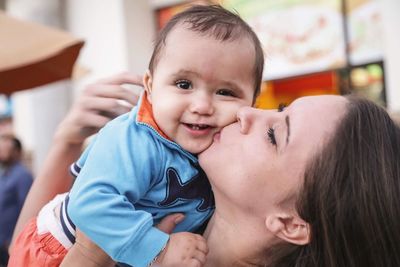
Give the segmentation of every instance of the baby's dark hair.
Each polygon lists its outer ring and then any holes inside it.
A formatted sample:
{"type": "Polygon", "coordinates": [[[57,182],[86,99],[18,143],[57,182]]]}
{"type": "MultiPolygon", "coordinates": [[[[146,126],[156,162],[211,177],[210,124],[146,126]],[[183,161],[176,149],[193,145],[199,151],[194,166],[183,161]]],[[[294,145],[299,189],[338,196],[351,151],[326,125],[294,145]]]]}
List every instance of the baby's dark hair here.
{"type": "Polygon", "coordinates": [[[194,5],[172,17],[162,30],[158,34],[152,56],[149,65],[149,70],[152,74],[158,61],[166,40],[170,32],[179,24],[185,24],[189,30],[205,34],[223,42],[226,41],[232,41],[243,37],[247,37],[253,42],[255,51],[254,78],[254,86],[255,90],[253,100],[253,102],[260,92],[264,62],[264,56],[261,44],[257,36],[250,26],[237,14],[233,13],[218,5],[194,5]]]}

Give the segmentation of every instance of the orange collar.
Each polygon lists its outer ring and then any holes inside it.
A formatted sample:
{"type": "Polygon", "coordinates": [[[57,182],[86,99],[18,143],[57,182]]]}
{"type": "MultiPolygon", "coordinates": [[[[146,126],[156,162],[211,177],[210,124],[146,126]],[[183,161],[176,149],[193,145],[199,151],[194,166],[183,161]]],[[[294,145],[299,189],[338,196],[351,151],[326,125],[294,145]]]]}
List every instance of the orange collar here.
{"type": "Polygon", "coordinates": [[[157,131],[160,135],[168,140],[170,140],[170,139],[159,127],[155,121],[153,115],[152,108],[152,104],[148,101],[147,96],[147,92],[145,91],[142,95],[141,100],[139,104],[137,116],[137,122],[145,123],[146,124],[150,126],[157,131]]]}

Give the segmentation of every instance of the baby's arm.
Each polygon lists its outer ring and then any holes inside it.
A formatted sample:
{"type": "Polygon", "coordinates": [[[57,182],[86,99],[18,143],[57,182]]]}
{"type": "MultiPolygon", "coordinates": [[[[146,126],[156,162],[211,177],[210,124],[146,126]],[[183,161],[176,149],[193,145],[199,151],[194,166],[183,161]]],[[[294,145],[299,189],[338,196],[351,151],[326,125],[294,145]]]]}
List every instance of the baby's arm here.
{"type": "MultiPolygon", "coordinates": [[[[208,249],[203,237],[190,233],[184,232],[171,235],[166,247],[159,255],[154,262],[153,266],[163,267],[198,266],[204,265],[208,249]]],[[[76,234],[76,244],[69,250],[60,267],[103,267],[114,266],[114,261],[99,247],[86,237],[83,233],[78,230],[76,234]]],[[[185,217],[181,214],[171,214],[163,219],[157,227],[161,230],[167,233],[171,233],[177,224],[179,224],[185,217]]]]}
{"type": "MultiPolygon", "coordinates": [[[[185,232],[172,234],[165,248],[156,259],[152,265],[162,267],[181,267],[179,266],[192,267],[203,266],[206,260],[206,256],[208,252],[208,248],[204,238],[201,236],[196,234],[185,232]]],[[[76,242],[68,252],[60,267],[110,267],[115,266],[115,262],[100,248],[83,235],[79,237],[77,232],[76,242]]]]}
{"type": "Polygon", "coordinates": [[[131,113],[119,117],[103,128],[89,147],[90,151],[76,181],[70,193],[70,200],[67,207],[68,215],[76,226],[116,261],[136,266],[145,266],[158,254],[168,241],[169,236],[154,227],[152,214],[136,208],[134,204],[138,202],[148,191],[153,181],[151,177],[159,177],[159,161],[160,156],[157,149],[148,149],[152,144],[146,132],[137,130],[132,122],[134,118],[131,113]],[[145,150],[147,153],[138,153],[145,150]]]}
{"type": "Polygon", "coordinates": [[[76,232],[76,243],[71,247],[63,261],[59,267],[80,267],[78,266],[87,267],[110,267],[115,266],[115,262],[99,247],[93,242],[89,239],[81,232],[78,229],[76,232]]]}

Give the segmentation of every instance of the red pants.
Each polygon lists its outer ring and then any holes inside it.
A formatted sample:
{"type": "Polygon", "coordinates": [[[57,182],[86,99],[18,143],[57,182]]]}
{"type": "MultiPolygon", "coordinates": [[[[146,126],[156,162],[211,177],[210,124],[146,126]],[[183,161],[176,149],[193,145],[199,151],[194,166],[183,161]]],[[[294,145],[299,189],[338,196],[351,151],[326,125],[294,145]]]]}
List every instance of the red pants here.
{"type": "Polygon", "coordinates": [[[19,235],[12,247],[8,267],[54,267],[59,266],[67,253],[67,251],[49,232],[38,235],[37,230],[36,218],[32,218],[19,235]]]}

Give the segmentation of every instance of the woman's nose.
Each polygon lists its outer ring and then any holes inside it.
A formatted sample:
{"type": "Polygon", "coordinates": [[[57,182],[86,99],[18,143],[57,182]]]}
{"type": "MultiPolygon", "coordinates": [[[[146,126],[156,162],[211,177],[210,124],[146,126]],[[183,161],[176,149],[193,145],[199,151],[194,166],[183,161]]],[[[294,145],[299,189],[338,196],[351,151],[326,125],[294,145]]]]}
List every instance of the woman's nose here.
{"type": "Polygon", "coordinates": [[[237,115],[237,119],[239,123],[240,126],[240,130],[242,134],[246,134],[248,133],[255,118],[257,113],[257,109],[249,107],[242,107],[238,110],[237,115]]]}
{"type": "Polygon", "coordinates": [[[240,129],[242,134],[246,134],[249,133],[250,129],[256,124],[261,125],[261,127],[265,127],[267,126],[262,126],[271,120],[275,120],[274,119],[277,113],[276,110],[266,110],[249,107],[242,107],[238,110],[237,115],[237,119],[240,125],[240,129]]]}

